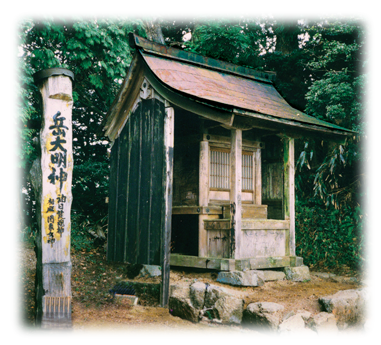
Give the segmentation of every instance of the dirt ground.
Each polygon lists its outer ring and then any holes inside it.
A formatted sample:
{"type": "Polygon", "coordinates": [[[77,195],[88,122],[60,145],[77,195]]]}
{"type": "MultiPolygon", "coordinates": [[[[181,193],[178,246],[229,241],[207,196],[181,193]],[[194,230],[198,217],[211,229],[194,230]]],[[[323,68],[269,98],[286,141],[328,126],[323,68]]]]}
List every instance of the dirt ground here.
{"type": "MultiPolygon", "coordinates": [[[[71,256],[72,264],[72,324],[74,330],[109,329],[136,329],[145,328],[163,330],[171,329],[182,330],[200,330],[220,329],[239,330],[241,326],[226,326],[201,322],[197,324],[172,316],[168,309],[159,307],[158,299],[148,294],[139,296],[139,305],[132,307],[115,302],[108,291],[118,282],[122,280],[140,281],[147,283],[158,283],[159,279],[131,278],[134,274],[130,265],[107,263],[104,250],[100,249],[87,252],[72,252],[71,256]]],[[[285,307],[285,312],[302,310],[316,314],[321,311],[318,301],[319,297],[335,293],[340,290],[360,288],[360,283],[341,283],[331,280],[319,278],[311,274],[311,282],[297,282],[285,281],[266,282],[262,287],[233,287],[216,282],[217,272],[186,269],[173,269],[170,276],[171,284],[181,284],[190,283],[196,280],[222,286],[236,291],[244,300],[246,305],[250,303],[264,301],[280,303],[285,307]]],[[[27,327],[33,327],[35,323],[34,283],[36,267],[36,259],[32,245],[25,245],[20,248],[20,283],[22,287],[22,313],[23,317],[22,324],[27,327]]],[[[333,272],[338,275],[345,276],[356,276],[360,280],[359,274],[344,268],[341,272],[333,272]]]]}

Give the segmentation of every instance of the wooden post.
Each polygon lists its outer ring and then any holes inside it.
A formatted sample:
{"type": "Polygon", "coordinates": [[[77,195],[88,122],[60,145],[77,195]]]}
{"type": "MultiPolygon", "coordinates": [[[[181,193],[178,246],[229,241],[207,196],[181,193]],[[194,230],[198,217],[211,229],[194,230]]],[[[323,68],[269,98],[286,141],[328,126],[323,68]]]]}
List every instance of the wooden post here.
{"type": "Polygon", "coordinates": [[[295,256],[295,193],[294,176],[295,172],[294,161],[294,139],[292,138],[284,137],[283,141],[284,143],[284,190],[283,203],[284,219],[290,221],[289,239],[288,250],[289,251],[288,255],[295,256]]]}
{"type": "Polygon", "coordinates": [[[73,165],[72,140],[72,85],[73,73],[67,70],[54,68],[35,73],[34,79],[39,86],[42,97],[43,109],[43,120],[40,135],[41,154],[40,167],[42,181],[38,203],[40,206],[38,211],[40,221],[37,239],[37,273],[36,300],[37,322],[44,328],[62,328],[71,327],[71,275],[70,242],[71,224],[70,217],[72,198],[71,190],[73,165]]]}
{"type": "MultiPolygon", "coordinates": [[[[209,142],[205,140],[200,142],[199,167],[199,207],[208,207],[209,201],[209,142]]],[[[207,249],[208,245],[207,240],[207,232],[204,227],[204,220],[208,219],[208,215],[199,215],[199,244],[198,257],[207,257],[207,249]]]]}
{"type": "Polygon", "coordinates": [[[232,237],[233,245],[232,258],[237,259],[241,259],[241,251],[242,233],[241,229],[242,209],[242,201],[241,197],[242,193],[242,130],[238,129],[231,129],[231,171],[230,194],[230,203],[234,205],[235,212],[234,217],[234,240],[232,237]]]}
{"type": "Polygon", "coordinates": [[[254,158],[255,170],[254,175],[255,173],[254,198],[254,204],[259,205],[263,204],[262,203],[262,186],[261,165],[261,149],[258,148],[254,153],[254,158]]]}
{"type": "Polygon", "coordinates": [[[164,121],[164,135],[165,157],[165,205],[164,228],[162,246],[163,250],[162,259],[162,274],[161,293],[160,298],[162,307],[167,307],[169,300],[170,265],[170,251],[171,231],[172,209],[172,200],[173,178],[173,168],[174,146],[174,107],[166,107],[166,115],[164,121]]]}

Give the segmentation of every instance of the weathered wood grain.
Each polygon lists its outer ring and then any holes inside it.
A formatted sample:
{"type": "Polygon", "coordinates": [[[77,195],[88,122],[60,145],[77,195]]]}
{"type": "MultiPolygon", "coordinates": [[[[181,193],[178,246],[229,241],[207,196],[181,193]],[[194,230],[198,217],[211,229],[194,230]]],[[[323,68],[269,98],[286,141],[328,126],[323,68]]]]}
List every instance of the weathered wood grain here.
{"type": "Polygon", "coordinates": [[[231,252],[231,257],[237,259],[241,258],[242,234],[241,228],[242,208],[242,201],[241,197],[242,189],[242,130],[237,129],[233,129],[231,132],[231,164],[230,203],[234,205],[235,209],[234,222],[234,246],[232,254],[231,252]]]}
{"type": "Polygon", "coordinates": [[[72,135],[72,80],[63,71],[62,75],[54,75],[46,70],[38,73],[47,72],[47,76],[40,81],[39,88],[42,96],[43,112],[42,116],[43,120],[40,135],[41,155],[39,172],[41,180],[37,183],[39,190],[38,208],[39,232],[37,236],[37,247],[36,298],[36,318],[37,324],[44,328],[55,328],[70,327],[71,323],[71,261],[70,256],[71,234],[72,174],[73,170],[72,135]]]}
{"type": "Polygon", "coordinates": [[[171,107],[166,107],[165,111],[164,126],[164,146],[165,154],[164,163],[165,169],[163,182],[164,186],[164,199],[163,222],[162,247],[161,261],[162,273],[160,296],[161,307],[167,307],[169,302],[170,265],[170,252],[171,232],[172,210],[173,171],[174,149],[174,109],[171,107]]]}
{"type": "Polygon", "coordinates": [[[221,214],[223,213],[222,206],[173,206],[172,209],[172,214],[221,214]]]}
{"type": "Polygon", "coordinates": [[[209,143],[206,141],[200,141],[200,148],[199,171],[199,206],[208,206],[209,202],[209,143]]]}
{"type": "Polygon", "coordinates": [[[295,172],[294,159],[294,139],[285,137],[284,140],[284,201],[283,205],[284,209],[284,215],[285,219],[290,221],[289,238],[289,255],[295,256],[295,187],[294,176],[295,172]]]}

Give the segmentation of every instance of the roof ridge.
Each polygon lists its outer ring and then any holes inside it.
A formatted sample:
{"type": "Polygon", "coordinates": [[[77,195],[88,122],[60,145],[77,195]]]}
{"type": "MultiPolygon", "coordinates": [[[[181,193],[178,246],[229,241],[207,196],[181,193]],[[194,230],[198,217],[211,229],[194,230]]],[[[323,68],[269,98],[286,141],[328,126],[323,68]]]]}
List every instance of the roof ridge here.
{"type": "Polygon", "coordinates": [[[272,84],[276,77],[276,72],[265,72],[259,71],[246,67],[208,57],[195,53],[171,47],[150,41],[133,33],[129,33],[129,44],[131,48],[140,48],[148,53],[155,54],[176,60],[182,61],[216,70],[223,71],[238,75],[244,77],[257,80],[263,82],[272,84]]]}

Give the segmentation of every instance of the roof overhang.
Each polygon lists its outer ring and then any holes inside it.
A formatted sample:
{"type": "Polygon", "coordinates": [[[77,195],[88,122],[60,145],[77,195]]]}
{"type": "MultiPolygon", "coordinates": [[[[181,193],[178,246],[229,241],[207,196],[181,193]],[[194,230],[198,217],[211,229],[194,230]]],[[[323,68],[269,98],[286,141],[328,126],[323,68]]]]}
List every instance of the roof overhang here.
{"type": "Polygon", "coordinates": [[[130,45],[137,49],[125,79],[107,115],[105,129],[110,140],[114,140],[125,122],[134,103],[139,94],[141,84],[144,78],[148,79],[155,91],[172,104],[197,114],[207,119],[218,122],[226,127],[246,129],[261,128],[276,131],[292,136],[320,136],[327,137],[331,140],[341,141],[356,133],[346,129],[310,116],[293,108],[282,98],[273,85],[274,74],[255,71],[250,69],[216,60],[151,42],[135,35],[130,35],[130,45]]]}

